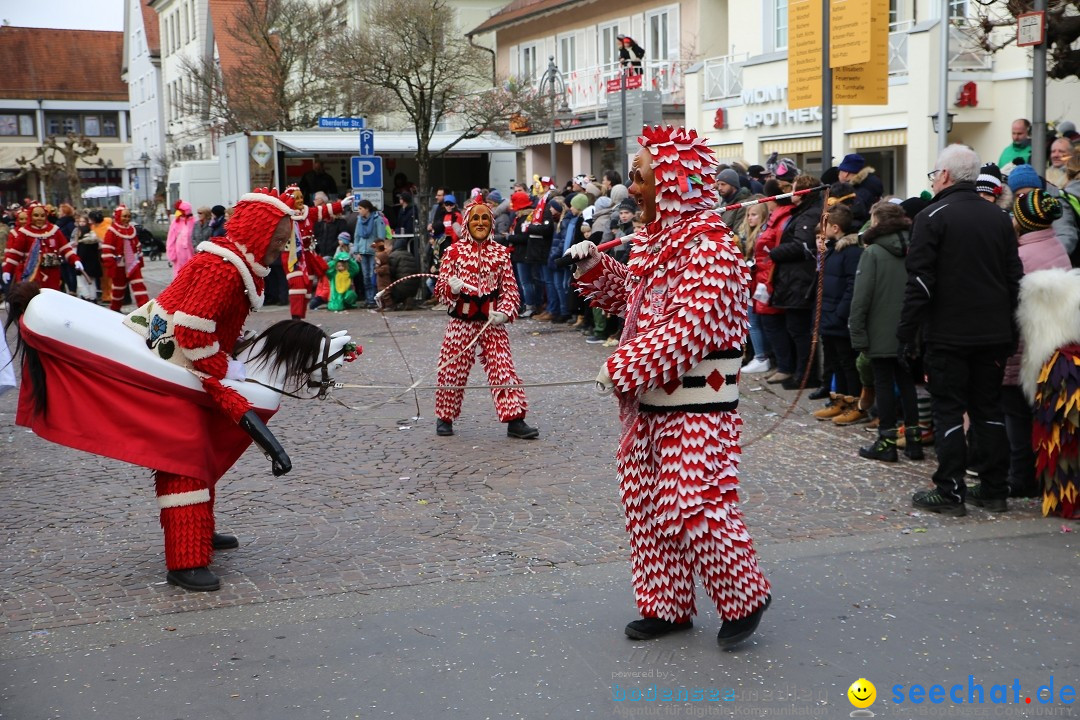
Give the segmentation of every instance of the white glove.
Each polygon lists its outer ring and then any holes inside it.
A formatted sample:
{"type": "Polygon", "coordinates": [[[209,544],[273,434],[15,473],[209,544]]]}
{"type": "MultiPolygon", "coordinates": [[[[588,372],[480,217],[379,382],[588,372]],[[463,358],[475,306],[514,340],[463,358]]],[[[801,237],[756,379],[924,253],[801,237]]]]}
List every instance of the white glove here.
{"type": "Polygon", "coordinates": [[[601,395],[608,395],[614,390],[614,384],[605,363],[602,367],[596,379],[596,383],[595,388],[597,393],[601,395]]]}
{"type": "Polygon", "coordinates": [[[573,245],[567,250],[565,254],[570,256],[576,260],[583,260],[589,258],[599,257],[599,253],[594,243],[586,240],[573,245]]]}
{"type": "Polygon", "coordinates": [[[241,361],[229,358],[227,370],[225,377],[227,379],[243,382],[246,378],[245,364],[241,361]]]}
{"type": "Polygon", "coordinates": [[[353,195],[348,193],[341,201],[343,212],[350,212],[353,200],[353,195]]]}
{"type": "Polygon", "coordinates": [[[453,294],[459,294],[465,285],[465,283],[460,279],[456,277],[451,277],[447,280],[447,284],[453,294]]]}
{"type": "Polygon", "coordinates": [[[2,275],[3,284],[7,285],[10,282],[11,278],[11,274],[8,272],[4,272],[2,275]]]}
{"type": "Polygon", "coordinates": [[[74,265],[76,270],[80,272],[80,273],[84,271],[84,267],[80,260],[76,260],[74,265]]]}
{"type": "Polygon", "coordinates": [[[771,297],[771,293],[768,290],[767,286],[763,283],[757,283],[752,298],[757,301],[763,303],[768,303],[771,297]]]}
{"type": "Polygon", "coordinates": [[[508,315],[500,311],[491,311],[489,314],[489,319],[492,325],[500,325],[505,323],[509,320],[508,315]]]}

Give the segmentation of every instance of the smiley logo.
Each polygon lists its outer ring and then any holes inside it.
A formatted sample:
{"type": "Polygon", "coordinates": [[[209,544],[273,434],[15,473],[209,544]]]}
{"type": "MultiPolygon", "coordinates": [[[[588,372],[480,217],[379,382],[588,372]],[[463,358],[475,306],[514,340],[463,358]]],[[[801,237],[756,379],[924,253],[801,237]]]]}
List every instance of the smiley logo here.
{"type": "Polygon", "coordinates": [[[849,687],[847,693],[848,699],[855,708],[864,709],[873,704],[876,698],[876,688],[871,682],[864,678],[860,678],[849,687]]]}

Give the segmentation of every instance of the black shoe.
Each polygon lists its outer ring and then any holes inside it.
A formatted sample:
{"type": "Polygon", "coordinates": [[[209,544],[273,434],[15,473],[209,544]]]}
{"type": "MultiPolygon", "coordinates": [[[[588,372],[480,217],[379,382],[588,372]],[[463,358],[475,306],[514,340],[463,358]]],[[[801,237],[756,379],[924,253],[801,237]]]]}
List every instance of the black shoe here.
{"type": "Polygon", "coordinates": [[[951,500],[942,496],[938,490],[918,491],[913,495],[912,502],[914,508],[956,517],[962,517],[966,515],[966,508],[964,503],[951,500]]]}
{"type": "Polygon", "coordinates": [[[679,623],[671,622],[657,618],[644,618],[629,623],[625,628],[624,632],[629,638],[637,640],[648,640],[658,638],[670,633],[688,630],[692,628],[694,623],[690,620],[679,623]]]}
{"type": "Polygon", "coordinates": [[[235,549],[239,547],[238,539],[234,536],[215,532],[212,536],[212,546],[214,550],[222,550],[235,549]]]}
{"type": "Polygon", "coordinates": [[[966,499],[973,504],[990,512],[1000,513],[1008,511],[1007,501],[1004,497],[1000,498],[991,498],[985,497],[985,491],[981,483],[968,488],[966,499]]]}
{"type": "Polygon", "coordinates": [[[905,437],[904,454],[909,460],[916,461],[921,461],[925,459],[925,455],[922,446],[921,431],[917,428],[913,431],[905,430],[905,437]]]}
{"type": "Polygon", "coordinates": [[[872,445],[859,449],[858,454],[863,458],[888,462],[898,462],[898,454],[896,444],[896,430],[888,430],[880,433],[877,439],[872,445]]]}
{"type": "Polygon", "coordinates": [[[749,638],[756,630],[764,613],[771,604],[771,595],[768,595],[762,605],[744,618],[723,622],[722,626],[717,635],[717,640],[720,646],[726,649],[731,648],[749,638]]]}
{"type": "Polygon", "coordinates": [[[786,390],[798,390],[801,384],[801,379],[794,376],[782,381],[781,387],[786,390]]]}
{"type": "Polygon", "coordinates": [[[193,591],[215,591],[220,589],[220,580],[206,567],[168,571],[167,576],[167,583],[193,591]]]}
{"type": "Polygon", "coordinates": [[[826,385],[821,385],[807,397],[811,400],[817,400],[829,398],[831,393],[826,385]]]}
{"type": "Polygon", "coordinates": [[[512,420],[507,423],[507,436],[519,439],[534,439],[538,437],[539,433],[538,429],[530,426],[526,424],[523,418],[512,420]]]}
{"type": "Polygon", "coordinates": [[[452,422],[438,419],[436,425],[436,432],[437,436],[453,436],[454,432],[452,422]]]}

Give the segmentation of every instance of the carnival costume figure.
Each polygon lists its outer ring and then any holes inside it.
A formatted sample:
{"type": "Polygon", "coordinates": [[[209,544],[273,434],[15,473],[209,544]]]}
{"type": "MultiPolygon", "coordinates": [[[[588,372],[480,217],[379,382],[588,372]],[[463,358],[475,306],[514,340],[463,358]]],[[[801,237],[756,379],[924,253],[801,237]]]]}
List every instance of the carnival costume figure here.
{"type": "Polygon", "coordinates": [[[740,361],[747,328],[748,272],[733,236],[716,211],[716,158],[693,129],[646,127],[632,169],[630,193],[638,199],[644,227],[632,236],[630,260],[624,265],[586,241],[571,247],[569,254],[577,260],[576,287],[604,312],[626,317],[619,348],[608,359],[596,380],[600,391],[615,389],[623,430],[615,458],[630,541],[632,578],[641,619],[630,623],[624,631],[632,639],[649,639],[692,627],[695,575],[701,579],[722,620],[718,642],[727,648],[751,636],[771,600],[770,586],[759,569],[751,539],[743,523],[737,497],[741,420],[737,412],[740,361]]]}
{"type": "MultiPolygon", "coordinates": [[[[485,203],[476,203],[467,208],[461,237],[443,253],[434,295],[447,306],[450,317],[439,357],[435,403],[438,436],[453,435],[452,423],[459,416],[466,383],[478,350],[481,361],[491,385],[521,385],[515,370],[505,323],[514,321],[518,313],[519,295],[508,249],[492,240],[493,218],[490,208],[485,203]]],[[[507,436],[522,439],[538,438],[538,430],[524,423],[528,403],[521,387],[492,387],[491,392],[500,421],[507,424],[507,436]]]]}
{"type": "Polygon", "coordinates": [[[289,303],[291,316],[295,319],[303,319],[306,315],[313,284],[327,272],[328,265],[324,259],[315,252],[315,242],[314,227],[317,222],[329,221],[345,213],[344,206],[351,203],[352,195],[347,196],[342,200],[321,205],[309,206],[304,203],[303,193],[297,185],[286,188],[285,193],[292,195],[296,210],[295,221],[295,235],[283,260],[289,289],[289,303]]]}
{"type": "Polygon", "coordinates": [[[5,287],[13,281],[31,281],[43,288],[59,290],[61,285],[61,264],[68,263],[79,272],[83,272],[83,266],[77,255],[75,245],[69,241],[58,226],[49,222],[46,207],[33,202],[28,208],[29,222],[16,228],[9,236],[3,262],[0,270],[5,287]]]}
{"type": "Polygon", "coordinates": [[[112,293],[110,309],[118,312],[122,307],[126,288],[130,287],[133,302],[137,306],[145,305],[149,298],[142,275],[143,261],[140,242],[135,229],[131,224],[131,211],[125,206],[119,205],[114,212],[113,221],[101,242],[101,259],[103,271],[112,278],[112,293]]]}

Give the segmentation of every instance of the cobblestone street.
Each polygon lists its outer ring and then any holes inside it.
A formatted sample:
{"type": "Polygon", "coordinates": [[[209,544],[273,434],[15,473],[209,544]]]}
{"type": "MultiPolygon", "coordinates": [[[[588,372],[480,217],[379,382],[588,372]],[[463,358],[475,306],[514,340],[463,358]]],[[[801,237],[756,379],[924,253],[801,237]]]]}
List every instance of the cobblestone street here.
{"type": "MultiPolygon", "coordinates": [[[[218,486],[218,528],[239,535],[241,549],[217,554],[213,568],[224,580],[220,593],[191,594],[165,584],[161,534],[149,471],[53,445],[14,425],[15,392],[0,398],[0,522],[6,530],[0,566],[0,631],[8,633],[349,592],[547,572],[550,568],[625,561],[627,550],[612,461],[618,425],[613,398],[596,396],[589,384],[529,389],[529,421],[541,429],[539,441],[509,440],[485,390],[469,391],[455,437],[435,437],[431,391],[419,392],[420,420],[411,393],[386,404],[399,390],[340,389],[332,397],[342,403],[286,400],[271,425],[293,459],[293,473],[275,480],[263,455],[251,448],[218,486]]],[[[1011,502],[1012,512],[995,517],[974,507],[960,520],[912,512],[910,493],[927,485],[934,461],[888,465],[859,459],[854,451],[871,437],[861,426],[838,428],[809,418],[807,401],[770,435],[759,437],[796,396],[748,376],[742,379],[741,411],[745,422],[741,493],[750,530],[759,545],[880,533],[920,533],[937,527],[1006,524],[1040,517],[1035,501],[1011,502]]],[[[364,355],[338,375],[341,383],[408,386],[412,381],[393,340],[408,358],[413,378],[430,385],[446,315],[435,311],[386,313],[393,337],[377,312],[353,311],[335,315],[319,310],[307,318],[331,331],[345,327],[364,347],[364,355]]],[[[585,343],[577,331],[525,320],[509,329],[519,372],[526,383],[592,379],[609,349],[585,343]]],[[[270,307],[252,317],[257,328],[287,317],[286,307],[270,307]]],[[[151,265],[151,293],[157,292],[169,272],[163,261],[151,265]]],[[[485,382],[478,364],[471,381],[485,382]]]]}

